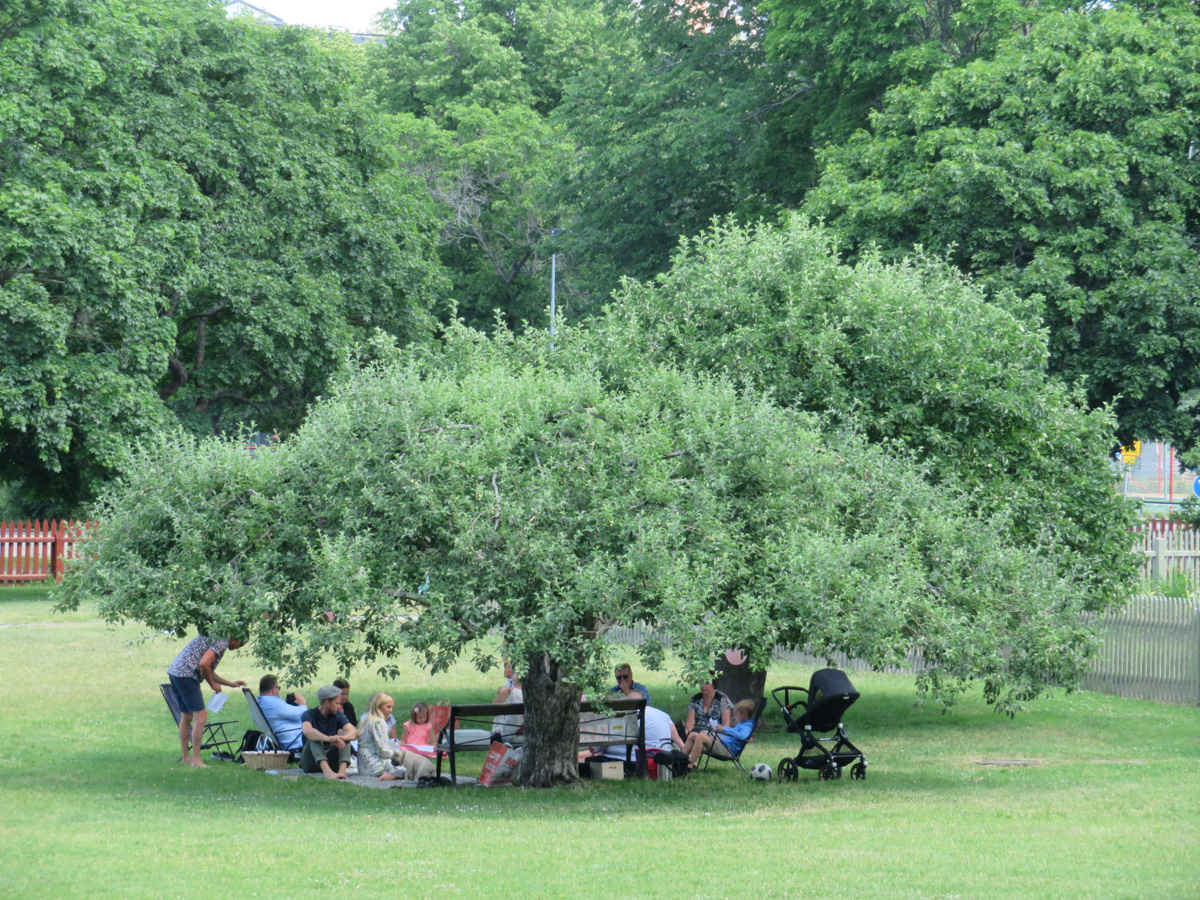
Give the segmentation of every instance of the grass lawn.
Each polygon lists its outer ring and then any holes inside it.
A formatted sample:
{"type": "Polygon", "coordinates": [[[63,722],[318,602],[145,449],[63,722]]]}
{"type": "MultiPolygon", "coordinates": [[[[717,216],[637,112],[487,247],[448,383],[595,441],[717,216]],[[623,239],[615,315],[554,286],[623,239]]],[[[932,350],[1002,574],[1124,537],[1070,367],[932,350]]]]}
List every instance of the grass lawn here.
{"type": "MultiPolygon", "coordinates": [[[[177,764],[178,740],[157,687],[182,641],[104,625],[92,611],[55,615],[40,588],[0,589],[0,829],[6,850],[0,858],[0,897],[302,897],[313,896],[679,898],[697,897],[930,898],[1200,898],[1200,710],[1086,694],[1054,697],[1011,721],[993,714],[978,697],[967,698],[952,717],[914,707],[911,677],[854,674],[862,699],[847,713],[846,728],[871,761],[867,781],[822,782],[805,772],[798,784],[754,784],[726,763],[674,783],[607,782],[545,792],[502,788],[374,790],[310,779],[286,780],[225,763],[196,771],[177,764]],[[982,766],[983,760],[1037,760],[1036,767],[982,766]]],[[[447,696],[463,702],[489,700],[499,679],[463,667],[433,679],[413,664],[397,682],[384,684],[367,669],[352,674],[352,698],[361,712],[372,689],[385,688],[404,704],[447,696]]],[[[745,760],[772,764],[799,749],[771,708],[745,760]]],[[[659,705],[678,717],[690,693],[636,667],[659,705]]],[[[248,651],[234,651],[221,663],[224,676],[258,681],[248,651]]],[[[807,684],[808,670],[780,665],[767,685],[807,684]]],[[[239,694],[220,715],[251,725],[239,694]]]]}

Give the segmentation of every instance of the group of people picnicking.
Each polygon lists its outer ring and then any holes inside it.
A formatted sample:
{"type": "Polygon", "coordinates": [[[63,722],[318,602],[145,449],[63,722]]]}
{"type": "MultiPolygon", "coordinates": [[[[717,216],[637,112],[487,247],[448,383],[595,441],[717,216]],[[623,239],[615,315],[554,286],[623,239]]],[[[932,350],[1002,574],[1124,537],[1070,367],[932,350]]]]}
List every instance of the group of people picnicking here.
{"type": "MultiPolygon", "coordinates": [[[[340,678],[316,691],[317,706],[309,708],[304,697],[296,691],[281,698],[282,689],[274,674],[260,678],[258,703],[282,749],[298,753],[302,771],[340,780],[355,772],[385,780],[417,780],[433,776],[436,739],[428,703],[416,702],[407,721],[398,724],[394,714],[395,698],[383,691],[373,693],[363,716],[359,719],[349,698],[350,682],[340,678]]],[[[616,684],[609,689],[612,696],[645,700],[645,744],[648,752],[678,750],[687,755],[689,768],[694,768],[704,752],[726,760],[739,754],[753,731],[754,702],[745,699],[736,704],[712,682],[705,683],[689,702],[684,719],[677,723],[664,711],[651,705],[650,690],[634,680],[631,665],[623,663],[615,667],[616,684]]],[[[213,639],[200,634],[186,645],[166,670],[181,711],[179,731],[183,763],[203,768],[200,749],[208,712],[200,690],[202,680],[217,694],[223,687],[246,688],[246,681],[228,681],[215,672],[226,651],[244,646],[242,639],[213,639]]],[[[505,681],[493,701],[498,704],[524,702],[520,678],[505,659],[505,681]]],[[[609,746],[580,752],[579,761],[582,770],[601,760],[626,761],[625,746],[609,746]]],[[[502,731],[520,726],[502,715],[495,726],[502,731]]]]}
{"type": "MultiPolygon", "coordinates": [[[[753,729],[754,703],[748,699],[733,703],[727,695],[719,690],[715,679],[702,685],[700,691],[691,698],[684,719],[676,724],[665,711],[651,705],[650,691],[634,679],[631,666],[625,662],[615,667],[614,672],[617,683],[609,692],[630,699],[645,699],[644,726],[647,752],[677,749],[688,755],[688,768],[694,768],[705,751],[718,758],[730,759],[739,754],[749,739],[753,729]]],[[[580,766],[588,766],[597,761],[626,761],[624,746],[609,746],[580,752],[579,759],[580,766]]]]}

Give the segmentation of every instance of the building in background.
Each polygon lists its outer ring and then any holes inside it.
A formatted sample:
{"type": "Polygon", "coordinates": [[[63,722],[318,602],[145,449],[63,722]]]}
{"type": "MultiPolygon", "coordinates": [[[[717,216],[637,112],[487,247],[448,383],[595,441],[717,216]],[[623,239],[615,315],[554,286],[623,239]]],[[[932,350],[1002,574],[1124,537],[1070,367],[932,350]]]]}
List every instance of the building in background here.
{"type": "Polygon", "coordinates": [[[1146,515],[1163,515],[1176,508],[1187,498],[1200,495],[1196,492],[1200,485],[1195,471],[1181,468],[1173,447],[1161,442],[1143,441],[1114,455],[1114,463],[1119,474],[1117,490],[1126,496],[1141,500],[1146,515]]]}
{"type": "Polygon", "coordinates": [[[345,28],[314,26],[309,26],[302,23],[290,23],[264,9],[241,0],[230,0],[222,6],[228,18],[248,15],[265,24],[278,27],[291,24],[323,31],[330,34],[335,33],[349,33],[354,43],[359,44],[369,41],[384,42],[383,36],[368,32],[355,32],[345,28]]]}

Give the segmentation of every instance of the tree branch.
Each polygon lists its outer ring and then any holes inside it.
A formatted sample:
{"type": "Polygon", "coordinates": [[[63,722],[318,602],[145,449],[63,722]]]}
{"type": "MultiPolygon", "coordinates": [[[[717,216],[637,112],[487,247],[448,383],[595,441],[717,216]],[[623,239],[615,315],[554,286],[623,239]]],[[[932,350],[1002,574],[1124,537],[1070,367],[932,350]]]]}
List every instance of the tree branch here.
{"type": "Polygon", "coordinates": [[[159,390],[160,400],[166,401],[176,393],[188,381],[188,375],[184,366],[175,355],[171,354],[168,358],[168,368],[172,376],[171,382],[159,390]]]}

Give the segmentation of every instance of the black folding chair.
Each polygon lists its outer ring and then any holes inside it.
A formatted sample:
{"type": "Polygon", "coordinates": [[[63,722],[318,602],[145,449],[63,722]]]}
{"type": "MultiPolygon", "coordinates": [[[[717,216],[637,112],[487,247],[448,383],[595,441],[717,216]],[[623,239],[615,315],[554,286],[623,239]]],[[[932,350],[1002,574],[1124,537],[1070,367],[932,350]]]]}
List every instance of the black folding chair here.
{"type": "MultiPolygon", "coordinates": [[[[236,749],[233,742],[226,734],[224,726],[235,723],[235,719],[226,721],[206,722],[200,750],[215,749],[220,755],[216,758],[234,760],[236,756],[236,749]]],[[[170,683],[160,684],[160,690],[178,728],[182,717],[174,690],[170,683]]]]}
{"type": "Polygon", "coordinates": [[[720,739],[719,735],[714,734],[714,744],[702,752],[703,761],[702,769],[707,769],[709,760],[733,762],[737,768],[745,774],[749,774],[741,762],[740,757],[750,743],[761,720],[768,700],[763,695],[756,703],[751,731],[746,743],[738,753],[734,754],[730,748],[722,742],[723,752],[729,755],[717,755],[711,752],[713,748],[720,739]]]}

